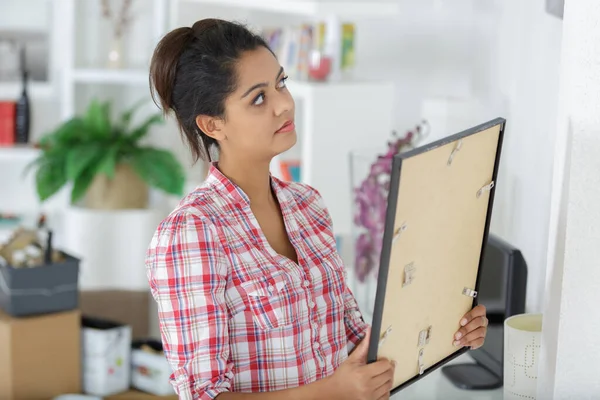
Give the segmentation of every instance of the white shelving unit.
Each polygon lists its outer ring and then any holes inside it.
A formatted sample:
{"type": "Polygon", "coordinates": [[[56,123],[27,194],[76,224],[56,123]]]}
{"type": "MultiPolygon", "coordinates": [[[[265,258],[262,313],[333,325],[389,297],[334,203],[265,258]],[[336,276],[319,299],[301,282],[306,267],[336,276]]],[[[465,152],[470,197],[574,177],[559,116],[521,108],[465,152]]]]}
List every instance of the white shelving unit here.
{"type": "MultiPolygon", "coordinates": [[[[76,89],[78,85],[117,85],[131,87],[139,87],[148,86],[148,70],[143,68],[138,69],[120,68],[111,69],[105,68],[81,68],[76,65],[76,13],[77,7],[87,0],[53,0],[59,2],[62,31],[62,37],[72,38],[65,45],[65,50],[63,55],[65,62],[65,67],[62,72],[60,92],[61,102],[61,118],[66,119],[70,118],[75,114],[77,101],[76,96],[76,89]]],[[[152,10],[152,37],[155,43],[166,33],[167,25],[167,17],[169,10],[169,0],[148,0],[152,10]]]]}
{"type": "MultiPolygon", "coordinates": [[[[0,25],[4,31],[20,31],[25,34],[28,32],[43,32],[48,35],[48,46],[54,46],[58,40],[52,29],[52,21],[48,16],[54,14],[54,7],[53,0],[30,0],[26,2],[0,1],[0,25]]],[[[50,53],[47,60],[48,64],[48,76],[46,81],[34,81],[30,78],[27,83],[27,87],[30,98],[35,100],[40,99],[44,100],[54,95],[53,75],[52,73],[55,68],[56,60],[50,53]]],[[[21,95],[22,85],[20,81],[8,82],[4,81],[0,82],[0,100],[15,100],[21,95]]]]}
{"type": "Polygon", "coordinates": [[[316,188],[322,194],[331,214],[334,223],[336,234],[348,235],[351,231],[352,202],[351,197],[351,181],[349,173],[349,153],[369,146],[375,143],[385,143],[390,137],[392,122],[392,106],[394,99],[394,84],[386,82],[358,82],[340,82],[328,84],[311,84],[290,82],[288,87],[296,101],[302,102],[302,113],[297,115],[301,149],[302,181],[316,188]]]}
{"type": "MultiPolygon", "coordinates": [[[[147,278],[142,274],[144,253],[156,226],[167,212],[161,207],[133,210],[97,211],[72,206],[67,203],[61,210],[61,224],[57,230],[57,238],[62,238],[61,246],[65,250],[82,258],[80,285],[81,290],[111,289],[142,290],[147,289],[147,278]]],[[[88,28],[85,23],[94,21],[79,20],[82,9],[84,14],[88,11],[91,3],[87,0],[53,0],[59,7],[61,37],[66,38],[62,57],[64,65],[61,72],[59,90],[61,119],[68,120],[87,106],[87,95],[107,96],[115,100],[115,107],[129,107],[127,99],[143,91],[149,96],[148,68],[143,66],[132,68],[104,68],[93,63],[87,68],[88,60],[82,62],[77,52],[86,49],[76,42],[83,29],[88,29],[94,35],[103,35],[95,31],[99,26],[88,28]]],[[[146,15],[142,26],[151,28],[151,39],[154,44],[167,30],[168,0],[146,0],[135,2],[151,9],[151,15],[146,15]]],[[[123,54],[132,49],[123,44],[123,54]]],[[[150,59],[151,53],[142,55],[144,59],[150,59]]],[[[96,18],[86,14],[83,18],[96,18]]],[[[133,64],[139,66],[139,61],[133,64]]]]}
{"type": "Polygon", "coordinates": [[[148,86],[149,82],[149,75],[147,70],[126,69],[114,70],[101,69],[83,68],[78,68],[73,70],[72,78],[74,83],[81,84],[112,84],[137,86],[142,85],[148,86]]]}
{"type": "MultiPolygon", "coordinates": [[[[41,99],[51,97],[54,93],[54,88],[51,83],[29,82],[27,87],[28,93],[31,98],[41,99]]],[[[22,83],[14,83],[0,83],[0,99],[16,99],[21,95],[22,87],[22,83]]]]}
{"type": "MultiPolygon", "coordinates": [[[[60,118],[65,120],[74,116],[79,100],[76,95],[76,88],[86,85],[100,86],[105,85],[136,87],[148,86],[148,71],[143,69],[123,69],[117,70],[86,68],[77,68],[75,63],[76,57],[76,38],[81,32],[76,32],[77,19],[76,15],[77,7],[91,3],[86,0],[45,0],[46,14],[51,16],[49,29],[50,51],[49,57],[50,67],[50,80],[46,82],[28,82],[29,97],[35,100],[58,101],[59,105],[60,118]]],[[[32,147],[22,146],[0,147],[0,181],[12,196],[0,196],[0,210],[28,213],[35,212],[43,208],[61,208],[69,203],[67,197],[59,195],[42,205],[37,198],[33,173],[23,175],[22,170],[39,155],[39,150],[32,147]]],[[[164,34],[167,27],[168,0],[145,0],[152,8],[152,36],[155,41],[164,34]]],[[[20,81],[13,83],[0,83],[0,99],[17,99],[22,89],[20,81]]]]}
{"type": "MultiPolygon", "coordinates": [[[[278,13],[310,16],[336,14],[340,17],[359,17],[363,18],[376,17],[387,17],[397,14],[399,10],[399,5],[394,1],[383,1],[379,0],[367,1],[329,1],[307,0],[179,0],[180,2],[197,3],[222,6],[227,7],[237,7],[278,13]]],[[[172,4],[177,6],[177,0],[172,4]]]]}
{"type": "Polygon", "coordinates": [[[43,204],[40,202],[36,193],[35,175],[33,170],[28,170],[28,166],[40,155],[40,150],[31,146],[19,145],[8,147],[0,147],[0,180],[3,189],[0,196],[0,211],[20,214],[29,217],[41,211],[47,212],[52,219],[52,213],[66,203],[64,193],[57,194],[56,197],[43,204]]]}
{"type": "Polygon", "coordinates": [[[32,161],[40,154],[40,150],[31,146],[14,145],[16,146],[4,147],[0,146],[0,158],[3,162],[24,161],[32,161]]]}

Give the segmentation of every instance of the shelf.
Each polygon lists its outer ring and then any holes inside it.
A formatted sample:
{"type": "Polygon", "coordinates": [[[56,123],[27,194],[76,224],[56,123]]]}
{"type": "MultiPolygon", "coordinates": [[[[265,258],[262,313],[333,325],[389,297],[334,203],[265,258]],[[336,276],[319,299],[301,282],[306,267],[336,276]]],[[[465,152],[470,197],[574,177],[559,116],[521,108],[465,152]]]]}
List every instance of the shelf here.
{"type": "Polygon", "coordinates": [[[14,162],[18,161],[21,162],[33,161],[40,153],[40,149],[25,145],[17,145],[13,146],[0,146],[0,163],[3,163],[7,161],[14,162]]]}
{"type": "MultiPolygon", "coordinates": [[[[148,78],[148,71],[142,70],[114,70],[92,69],[75,69],[73,73],[73,80],[78,83],[97,84],[104,84],[149,85],[148,78]]],[[[300,99],[308,99],[316,93],[321,93],[324,91],[343,91],[353,87],[371,87],[381,85],[386,83],[374,81],[352,80],[343,80],[331,82],[319,82],[295,80],[291,79],[287,84],[290,91],[294,96],[300,99]]]]}
{"type": "Polygon", "coordinates": [[[149,85],[149,71],[144,69],[120,69],[116,70],[104,69],[96,69],[78,68],[73,71],[73,80],[78,83],[101,84],[109,84],[132,85],[136,86],[143,85],[149,85]]]}
{"type": "Polygon", "coordinates": [[[388,17],[396,15],[399,10],[399,5],[395,2],[379,0],[369,1],[328,1],[306,0],[180,0],[181,2],[190,3],[210,4],[227,7],[239,7],[250,9],[289,14],[320,16],[324,15],[333,14],[343,17],[359,17],[363,18],[382,17],[388,17]]]}
{"type": "MultiPolygon", "coordinates": [[[[148,85],[149,74],[147,70],[139,69],[107,70],[100,69],[75,69],[73,73],[73,80],[78,83],[99,84],[117,84],[140,85],[148,85]]],[[[358,80],[343,80],[331,82],[323,82],[303,81],[290,79],[288,82],[288,89],[296,96],[302,98],[308,97],[319,91],[332,91],[348,89],[350,87],[355,87],[362,86],[366,87],[383,84],[380,82],[374,82],[358,80]]]]}
{"type": "Polygon", "coordinates": [[[336,94],[336,92],[340,94],[347,93],[349,89],[356,89],[363,88],[365,89],[377,87],[383,87],[388,86],[391,82],[379,81],[353,80],[344,80],[328,82],[298,81],[291,79],[287,82],[288,91],[297,99],[302,100],[308,100],[312,97],[318,94],[323,94],[324,92],[336,94]]]}
{"type": "MultiPolygon", "coordinates": [[[[31,82],[28,85],[28,93],[31,98],[48,98],[54,96],[54,89],[51,83],[31,82]]],[[[22,90],[22,86],[20,82],[11,82],[9,83],[5,82],[0,84],[0,100],[17,100],[21,94],[22,90]]]]}

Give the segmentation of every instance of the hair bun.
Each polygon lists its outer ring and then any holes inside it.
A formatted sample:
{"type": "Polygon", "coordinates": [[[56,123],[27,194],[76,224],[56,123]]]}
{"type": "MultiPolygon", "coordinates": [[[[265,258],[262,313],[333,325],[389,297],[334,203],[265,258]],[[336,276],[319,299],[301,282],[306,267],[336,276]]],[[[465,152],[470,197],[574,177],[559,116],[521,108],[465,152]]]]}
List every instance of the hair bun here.
{"type": "Polygon", "coordinates": [[[197,37],[214,28],[219,26],[222,21],[218,19],[209,18],[203,19],[198,21],[193,24],[191,29],[194,35],[197,37]]]}

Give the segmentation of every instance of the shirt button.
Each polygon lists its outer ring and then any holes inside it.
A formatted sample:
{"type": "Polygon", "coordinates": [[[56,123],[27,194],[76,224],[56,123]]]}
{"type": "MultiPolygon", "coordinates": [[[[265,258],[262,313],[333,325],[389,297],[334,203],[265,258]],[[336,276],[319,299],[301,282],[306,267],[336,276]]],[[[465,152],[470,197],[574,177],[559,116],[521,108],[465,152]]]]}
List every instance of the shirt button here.
{"type": "Polygon", "coordinates": [[[270,293],[273,292],[274,288],[272,285],[269,285],[268,288],[268,290],[270,293]]]}
{"type": "Polygon", "coordinates": [[[309,304],[310,309],[311,308],[314,308],[316,305],[312,300],[309,304]]]}
{"type": "Polygon", "coordinates": [[[306,289],[307,288],[310,286],[310,282],[307,280],[306,279],[303,283],[303,285],[306,289]]]}
{"type": "Polygon", "coordinates": [[[313,348],[316,350],[319,349],[320,345],[318,342],[316,342],[313,344],[313,348]]]}

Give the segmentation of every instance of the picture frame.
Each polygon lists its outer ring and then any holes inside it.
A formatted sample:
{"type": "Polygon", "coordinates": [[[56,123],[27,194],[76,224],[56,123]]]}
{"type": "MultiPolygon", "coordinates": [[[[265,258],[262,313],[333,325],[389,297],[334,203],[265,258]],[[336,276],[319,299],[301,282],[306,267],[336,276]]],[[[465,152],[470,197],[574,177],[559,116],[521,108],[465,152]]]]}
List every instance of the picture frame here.
{"type": "Polygon", "coordinates": [[[506,121],[502,118],[497,118],[474,127],[404,153],[396,154],[393,159],[384,233],[367,361],[371,363],[383,357],[397,362],[395,372],[392,394],[418,381],[445,364],[468,351],[468,347],[458,348],[453,345],[454,335],[460,327],[459,322],[463,315],[476,306],[480,272],[489,231],[506,121]]]}

